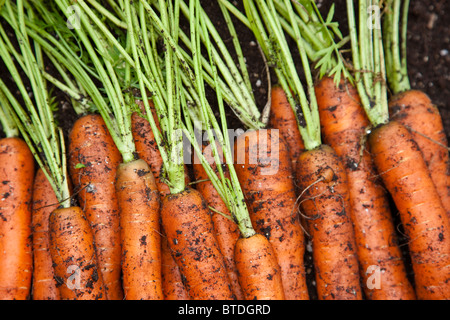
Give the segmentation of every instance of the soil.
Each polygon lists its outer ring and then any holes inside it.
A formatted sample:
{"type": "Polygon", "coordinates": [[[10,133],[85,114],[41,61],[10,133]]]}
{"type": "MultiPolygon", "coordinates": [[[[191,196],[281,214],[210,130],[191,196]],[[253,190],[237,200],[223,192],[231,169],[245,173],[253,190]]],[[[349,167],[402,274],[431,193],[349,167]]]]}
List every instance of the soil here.
{"type": "MultiPolygon", "coordinates": [[[[450,140],[450,107],[447,103],[450,99],[450,23],[450,2],[445,0],[411,0],[408,27],[408,40],[407,44],[408,56],[408,71],[412,88],[424,90],[438,107],[441,113],[447,136],[450,140]]],[[[268,91],[267,70],[253,36],[249,30],[235,19],[238,36],[243,48],[258,105],[262,109],[266,103],[268,91]]],[[[72,109],[68,100],[62,93],[55,91],[60,102],[57,117],[58,122],[63,129],[66,137],[73,124],[78,117],[72,109]]],[[[210,14],[211,18],[228,45],[232,45],[231,38],[226,31],[226,27],[215,1],[202,1],[206,10],[210,14]]],[[[340,24],[344,35],[347,29],[345,0],[338,0],[334,3],[336,7],[335,18],[340,24]]],[[[317,299],[314,284],[314,275],[311,255],[309,250],[305,258],[311,299],[317,299]]],[[[232,112],[228,112],[229,127],[236,129],[242,127],[232,112]]],[[[401,225],[398,220],[399,240],[402,245],[406,259],[408,259],[406,240],[401,233],[401,225]]],[[[318,0],[317,2],[321,11],[327,12],[332,0],[318,0]]],[[[5,73],[5,66],[0,64],[0,72],[5,73]]],[[[242,1],[234,1],[234,5],[240,6],[242,1]]],[[[271,75],[272,82],[276,82],[275,77],[271,75]]],[[[8,77],[4,82],[12,82],[8,77]]],[[[0,138],[3,133],[0,129],[0,138]]],[[[411,275],[411,270],[408,265],[408,269],[411,275]]]]}

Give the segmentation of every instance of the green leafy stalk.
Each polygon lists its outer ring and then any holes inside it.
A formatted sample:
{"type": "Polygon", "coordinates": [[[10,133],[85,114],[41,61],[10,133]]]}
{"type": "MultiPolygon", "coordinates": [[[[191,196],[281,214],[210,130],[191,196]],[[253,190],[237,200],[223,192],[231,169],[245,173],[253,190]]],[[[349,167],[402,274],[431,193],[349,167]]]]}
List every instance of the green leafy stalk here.
{"type": "Polygon", "coordinates": [[[407,69],[406,43],[407,23],[409,4],[409,0],[404,0],[402,5],[402,0],[388,0],[386,5],[383,23],[384,35],[384,43],[386,63],[386,72],[388,83],[393,94],[397,94],[411,89],[407,69]]]}
{"type": "Polygon", "coordinates": [[[1,32],[0,43],[0,55],[10,74],[24,103],[18,101],[4,82],[0,81],[1,98],[2,107],[6,109],[16,124],[29,147],[50,183],[61,205],[68,208],[71,204],[66,167],[66,159],[64,139],[61,129],[57,127],[54,117],[48,88],[43,73],[43,53],[38,43],[30,41],[27,35],[25,23],[26,19],[35,19],[32,11],[26,10],[23,1],[19,0],[16,6],[17,10],[13,10],[11,3],[7,2],[1,9],[2,16],[10,16],[11,26],[14,30],[20,53],[13,48],[11,42],[5,39],[6,32],[1,32]],[[33,98],[31,98],[25,83],[25,77],[30,86],[33,98]],[[19,59],[20,63],[14,61],[12,51],[19,59]],[[15,65],[19,65],[20,70],[15,65]]]}
{"type": "MultiPolygon", "coordinates": [[[[306,149],[311,150],[315,148],[321,144],[320,125],[319,115],[313,86],[313,82],[309,66],[309,61],[306,52],[303,39],[300,33],[300,29],[296,23],[292,24],[294,35],[299,49],[301,61],[306,74],[307,92],[304,89],[296,68],[295,64],[273,1],[263,1],[257,0],[257,7],[254,0],[245,0],[244,6],[251,28],[256,38],[263,50],[270,64],[273,68],[282,87],[286,93],[288,99],[297,117],[298,127],[304,141],[306,149]]],[[[290,17],[291,21],[295,20],[292,13],[290,17]]],[[[290,4],[287,0],[285,4],[289,8],[290,4]]]]}
{"type": "Polygon", "coordinates": [[[206,161],[202,152],[194,138],[194,128],[190,120],[187,118],[187,135],[193,143],[195,151],[213,184],[216,189],[231,213],[233,219],[237,224],[243,237],[247,238],[255,234],[250,218],[242,190],[234,168],[232,155],[225,112],[224,101],[222,97],[218,73],[214,58],[213,47],[208,32],[210,28],[208,21],[200,4],[199,0],[191,0],[189,6],[189,12],[192,48],[193,66],[197,81],[193,85],[199,98],[199,105],[202,123],[208,135],[210,144],[213,151],[215,166],[218,171],[218,177],[211,165],[206,161]],[[219,109],[221,126],[220,126],[207,100],[205,90],[203,78],[202,65],[201,37],[200,32],[203,34],[203,41],[207,54],[216,86],[216,95],[219,109]],[[226,178],[222,169],[222,161],[225,161],[230,175],[230,179],[226,178]],[[219,153],[217,145],[221,148],[224,158],[223,160],[219,158],[219,153]]]}
{"type": "Polygon", "coordinates": [[[375,13],[369,17],[368,10],[370,9],[381,10],[381,2],[377,0],[370,1],[362,0],[359,1],[359,38],[356,24],[355,11],[352,0],[347,0],[347,12],[351,41],[352,55],[355,72],[355,83],[363,106],[368,116],[369,120],[374,127],[389,122],[389,116],[387,98],[385,66],[383,47],[383,42],[380,25],[380,15],[375,13]]]}
{"type": "MultiPolygon", "coordinates": [[[[97,107],[108,128],[115,143],[122,155],[124,164],[125,163],[135,160],[135,147],[131,131],[131,115],[130,111],[127,107],[127,99],[122,91],[121,81],[120,83],[121,76],[118,72],[117,63],[112,55],[115,52],[111,50],[111,45],[98,28],[94,27],[90,18],[85,14],[84,10],[89,9],[84,1],[78,1],[77,3],[81,8],[79,16],[80,21],[75,31],[86,50],[89,57],[99,76],[109,101],[112,110],[112,114],[103,102],[97,107]]],[[[63,0],[55,1],[62,13],[70,6],[70,2],[63,0]]],[[[70,16],[66,12],[68,20],[70,16]]]]}

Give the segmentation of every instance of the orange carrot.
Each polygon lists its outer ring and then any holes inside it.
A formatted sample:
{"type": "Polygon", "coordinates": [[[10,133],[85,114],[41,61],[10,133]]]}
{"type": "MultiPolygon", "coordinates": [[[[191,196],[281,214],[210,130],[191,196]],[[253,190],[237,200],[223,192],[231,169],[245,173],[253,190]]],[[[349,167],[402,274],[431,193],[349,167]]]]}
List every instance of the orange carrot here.
{"type": "Polygon", "coordinates": [[[284,290],[282,284],[280,267],[279,267],[275,253],[270,243],[267,238],[260,234],[256,234],[247,238],[241,238],[237,241],[235,251],[235,259],[237,268],[239,272],[239,277],[243,292],[246,300],[285,300],[284,290]]]}
{"type": "Polygon", "coordinates": [[[54,210],[50,215],[49,221],[50,239],[50,253],[52,258],[55,278],[57,282],[62,300],[106,300],[106,292],[99,266],[95,248],[93,233],[89,223],[84,213],[80,207],[68,207],[54,210]]]}
{"type": "Polygon", "coordinates": [[[79,118],[74,124],[69,136],[69,169],[75,192],[77,193],[80,205],[84,211],[93,231],[100,268],[105,284],[107,297],[110,300],[119,300],[123,298],[123,291],[121,285],[121,268],[120,264],[121,258],[119,223],[119,211],[114,184],[117,167],[121,161],[121,155],[113,141],[101,116],[97,114],[91,114],[79,118]]]}
{"type": "Polygon", "coordinates": [[[180,271],[172,256],[172,253],[165,236],[162,236],[162,285],[164,297],[164,300],[189,300],[190,297],[184,285],[180,271]]]}
{"type": "Polygon", "coordinates": [[[237,138],[236,144],[236,162],[235,169],[249,208],[250,217],[256,231],[265,235],[269,240],[276,255],[280,270],[286,299],[291,300],[297,299],[304,300],[309,298],[306,282],[304,263],[305,244],[303,231],[300,224],[296,209],[296,194],[292,169],[288,150],[284,141],[279,135],[276,129],[249,131],[237,138]]]}
{"type": "Polygon", "coordinates": [[[54,278],[54,274],[50,252],[49,225],[49,219],[51,212],[59,206],[58,200],[52,187],[43,170],[40,167],[37,171],[34,182],[33,193],[32,231],[33,233],[33,259],[34,265],[33,272],[32,295],[32,300],[60,300],[60,294],[57,287],[57,283],[54,278]]]}
{"type": "Polygon", "coordinates": [[[286,142],[289,150],[290,157],[292,160],[292,168],[296,168],[296,162],[301,153],[305,150],[305,147],[298,127],[297,118],[288,100],[284,91],[281,86],[273,86],[271,93],[271,104],[269,120],[269,126],[273,128],[279,129],[280,134],[286,142]]]}
{"type": "Polygon", "coordinates": [[[302,194],[300,200],[302,212],[309,217],[309,229],[311,233],[313,258],[315,268],[318,298],[322,300],[329,299],[343,300],[352,299],[362,299],[362,291],[360,285],[359,269],[356,251],[356,242],[350,215],[351,209],[346,172],[334,150],[327,145],[322,145],[317,148],[303,153],[298,159],[296,172],[302,194]]]}
{"type": "Polygon", "coordinates": [[[370,125],[364,110],[360,104],[359,95],[353,86],[342,79],[337,87],[331,77],[324,77],[315,85],[315,89],[320,115],[321,126],[324,142],[332,146],[345,166],[348,179],[350,203],[352,209],[350,214],[354,227],[363,288],[367,298],[374,300],[415,299],[415,292],[407,277],[400,249],[396,241],[396,232],[387,195],[377,176],[375,168],[365,142],[366,130],[370,125]],[[370,269],[383,271],[378,280],[374,279],[376,274],[370,269]],[[375,280],[381,283],[374,283],[375,280]]]}
{"type": "Polygon", "coordinates": [[[168,195],[163,198],[161,210],[162,224],[173,256],[185,280],[185,285],[191,298],[195,300],[226,300],[235,298],[232,291],[223,257],[214,234],[210,211],[200,193],[196,189],[186,188],[184,191],[168,195]]]}
{"type": "MultiPolygon", "coordinates": [[[[236,242],[240,236],[240,232],[237,225],[231,218],[231,213],[210,180],[197,155],[194,153],[193,169],[196,182],[196,188],[202,195],[209,207],[213,208],[212,215],[212,219],[215,233],[221,252],[225,258],[225,263],[232,286],[233,292],[238,300],[243,300],[243,295],[242,290],[239,284],[235,261],[234,260],[234,251],[236,242]]],[[[218,171],[214,161],[214,157],[212,153],[211,145],[207,145],[203,147],[203,154],[208,162],[218,175],[218,171]]],[[[223,166],[225,177],[229,179],[229,173],[225,166],[223,166]]],[[[220,159],[223,157],[220,146],[217,146],[220,159]]]]}
{"type": "Polygon", "coordinates": [[[161,251],[160,218],[160,199],[155,180],[147,163],[140,159],[121,164],[117,170],[116,189],[120,211],[120,219],[122,246],[123,285],[126,299],[133,300],[159,300],[163,299],[161,276],[161,251]]]}
{"type": "MultiPolygon", "coordinates": [[[[150,167],[156,182],[161,198],[170,193],[170,190],[165,181],[163,169],[163,161],[155,137],[148,120],[141,116],[140,116],[138,112],[133,112],[131,119],[132,132],[137,154],[138,154],[139,158],[145,160],[150,167]]],[[[163,280],[174,277],[177,279],[182,277],[174,260],[168,264],[174,267],[172,268],[162,268],[162,272],[170,271],[170,274],[163,276],[163,280]]],[[[186,291],[182,282],[174,281],[176,282],[169,281],[165,282],[166,288],[165,292],[171,292],[186,291]],[[170,288],[168,287],[174,284],[174,287],[170,288]]],[[[152,100],[149,101],[150,106],[154,120],[158,129],[160,129],[158,118],[152,100]]],[[[136,102],[143,113],[145,114],[145,108],[142,100],[136,100],[136,102]]],[[[185,165],[185,180],[186,184],[190,182],[187,168],[185,165]]],[[[171,256],[166,254],[165,258],[170,260],[171,256]]]]}
{"type": "Polygon", "coordinates": [[[29,298],[31,290],[33,259],[32,255],[31,228],[31,211],[32,191],[34,176],[34,158],[28,146],[22,139],[14,137],[0,139],[0,251],[1,255],[0,262],[0,300],[24,300],[29,298]]]}
{"type": "Polygon", "coordinates": [[[450,166],[448,144],[441,117],[438,108],[434,105],[426,94],[417,90],[408,90],[391,97],[389,104],[390,118],[399,122],[409,129],[414,140],[418,144],[428,168],[432,179],[441,198],[442,204],[450,218],[450,166]]]}
{"type": "Polygon", "coordinates": [[[419,299],[450,299],[450,274],[449,270],[450,262],[450,224],[448,216],[441,202],[439,195],[429,174],[427,166],[419,149],[410,132],[402,125],[394,120],[376,128],[369,137],[369,141],[374,161],[386,187],[392,196],[400,215],[405,232],[409,239],[408,243],[414,272],[416,294],[419,299]]]}

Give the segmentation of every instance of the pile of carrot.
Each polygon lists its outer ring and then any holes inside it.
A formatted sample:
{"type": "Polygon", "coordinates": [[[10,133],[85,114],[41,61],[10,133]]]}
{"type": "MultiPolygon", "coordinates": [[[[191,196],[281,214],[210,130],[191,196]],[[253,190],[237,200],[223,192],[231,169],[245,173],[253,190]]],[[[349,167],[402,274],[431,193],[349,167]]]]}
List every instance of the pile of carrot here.
{"type": "Polygon", "coordinates": [[[72,1],[57,0],[51,5],[25,0],[7,3],[0,8],[0,57],[13,83],[0,82],[0,280],[0,300],[323,300],[450,300],[450,170],[449,147],[439,110],[426,94],[410,87],[406,69],[406,28],[409,0],[346,0],[349,35],[342,35],[333,17],[334,4],[325,20],[313,0],[298,2],[278,0],[244,0],[240,7],[228,0],[214,1],[223,16],[229,43],[198,0],[141,1],[135,2],[77,1],[77,20],[65,9],[72,1]],[[266,105],[259,107],[239,40],[236,23],[255,38],[268,72],[268,94],[266,105]],[[54,90],[66,95],[77,117],[68,132],[62,132],[53,102],[58,96],[54,90]],[[382,29],[364,29],[370,5],[379,7],[386,15],[374,18],[382,29]],[[230,112],[246,132],[228,136],[227,125],[230,112]],[[186,30],[177,28],[183,16],[189,19],[186,30]]]}

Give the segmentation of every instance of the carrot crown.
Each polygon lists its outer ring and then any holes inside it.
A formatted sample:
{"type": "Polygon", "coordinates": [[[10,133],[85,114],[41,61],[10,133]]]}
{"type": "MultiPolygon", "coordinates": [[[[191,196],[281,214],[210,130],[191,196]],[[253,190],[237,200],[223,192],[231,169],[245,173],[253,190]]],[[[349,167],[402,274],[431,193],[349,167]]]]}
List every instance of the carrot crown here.
{"type": "Polygon", "coordinates": [[[357,30],[353,0],[347,0],[347,12],[351,42],[352,55],[355,72],[355,83],[363,106],[371,123],[374,127],[388,122],[389,118],[386,84],[386,76],[380,18],[381,6],[381,1],[377,0],[368,1],[366,0],[359,0],[359,8],[358,12],[359,26],[357,30]],[[369,15],[370,10],[374,12],[369,15]]]}
{"type": "Polygon", "coordinates": [[[19,91],[22,101],[18,101],[4,82],[0,79],[0,101],[7,115],[12,118],[41,168],[52,186],[61,205],[67,207],[71,206],[67,171],[64,139],[62,131],[57,124],[53,112],[56,108],[43,73],[44,67],[44,57],[42,49],[39,44],[28,37],[26,26],[26,20],[35,21],[36,19],[34,12],[25,6],[23,1],[19,0],[15,6],[7,1],[1,9],[1,14],[10,25],[14,32],[18,47],[18,51],[7,35],[4,28],[0,25],[0,55],[16,85],[15,89],[19,91]],[[32,97],[27,89],[27,83],[31,87],[32,97]]]}
{"type": "Polygon", "coordinates": [[[294,16],[294,11],[290,2],[285,0],[285,7],[289,15],[292,30],[297,43],[306,81],[307,90],[305,91],[296,68],[295,63],[285,36],[282,25],[273,0],[266,1],[256,0],[256,5],[254,0],[245,0],[244,6],[249,25],[271,66],[272,66],[281,85],[297,117],[297,123],[305,145],[305,149],[312,150],[321,144],[320,123],[317,102],[315,97],[314,86],[308,59],[306,46],[301,34],[300,29],[294,16]]]}
{"type": "Polygon", "coordinates": [[[388,82],[393,94],[395,94],[411,89],[407,69],[407,54],[406,50],[407,30],[407,23],[409,4],[409,0],[404,0],[402,5],[401,0],[388,0],[386,4],[383,23],[384,35],[384,42],[386,66],[386,74],[388,82]]]}

